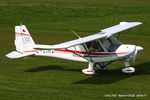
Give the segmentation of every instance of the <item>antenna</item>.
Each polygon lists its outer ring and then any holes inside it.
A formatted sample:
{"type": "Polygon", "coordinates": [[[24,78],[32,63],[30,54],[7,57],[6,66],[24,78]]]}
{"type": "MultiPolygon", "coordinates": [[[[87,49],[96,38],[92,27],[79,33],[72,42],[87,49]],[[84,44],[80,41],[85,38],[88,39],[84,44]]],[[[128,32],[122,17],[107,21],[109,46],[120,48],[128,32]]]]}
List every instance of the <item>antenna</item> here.
{"type": "Polygon", "coordinates": [[[22,26],[22,22],[20,22],[20,26],[22,26]]]}
{"type": "Polygon", "coordinates": [[[72,30],[70,30],[71,32],[75,34],[78,38],[81,38],[77,33],[72,30]]]}

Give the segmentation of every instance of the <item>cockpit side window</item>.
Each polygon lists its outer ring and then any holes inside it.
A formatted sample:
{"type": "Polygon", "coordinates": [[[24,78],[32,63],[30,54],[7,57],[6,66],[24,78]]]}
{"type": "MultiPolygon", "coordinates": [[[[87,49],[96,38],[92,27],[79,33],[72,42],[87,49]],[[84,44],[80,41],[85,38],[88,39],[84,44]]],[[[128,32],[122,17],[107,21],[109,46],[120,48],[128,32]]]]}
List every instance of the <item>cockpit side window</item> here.
{"type": "Polygon", "coordinates": [[[104,52],[104,51],[100,44],[98,40],[94,40],[96,41],[93,41],[86,43],[87,49],[88,47],[89,52],[104,52]]]}

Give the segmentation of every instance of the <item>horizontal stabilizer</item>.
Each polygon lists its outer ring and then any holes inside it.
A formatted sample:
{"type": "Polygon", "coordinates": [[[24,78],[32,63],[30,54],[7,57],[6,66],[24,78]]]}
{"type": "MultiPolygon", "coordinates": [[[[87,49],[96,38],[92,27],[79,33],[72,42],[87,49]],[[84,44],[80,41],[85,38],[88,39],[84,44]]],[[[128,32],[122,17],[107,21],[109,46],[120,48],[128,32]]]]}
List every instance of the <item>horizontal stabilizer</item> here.
{"type": "Polygon", "coordinates": [[[15,51],[12,52],[6,55],[6,57],[11,58],[19,58],[31,55],[35,54],[35,52],[28,52],[22,53],[15,51]]]}

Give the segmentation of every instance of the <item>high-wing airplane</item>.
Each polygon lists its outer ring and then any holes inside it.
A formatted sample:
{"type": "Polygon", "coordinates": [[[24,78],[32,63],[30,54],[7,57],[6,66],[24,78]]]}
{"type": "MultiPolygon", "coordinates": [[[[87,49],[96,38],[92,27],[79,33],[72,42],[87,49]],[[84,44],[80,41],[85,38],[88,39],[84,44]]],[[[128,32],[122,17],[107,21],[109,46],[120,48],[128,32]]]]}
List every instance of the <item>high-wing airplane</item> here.
{"type": "Polygon", "coordinates": [[[85,37],[81,38],[80,36],[78,39],[58,44],[54,45],[43,45],[35,44],[30,34],[25,25],[15,26],[15,41],[16,51],[14,51],[6,55],[9,58],[19,58],[32,55],[39,56],[45,56],[61,58],[69,60],[79,61],[84,62],[88,62],[88,68],[81,71],[85,74],[91,75],[95,73],[95,67],[96,67],[102,70],[108,70],[108,65],[115,61],[123,61],[126,67],[121,70],[125,73],[131,73],[135,72],[135,71],[134,67],[131,67],[129,63],[131,59],[134,64],[136,57],[138,51],[142,51],[144,49],[140,46],[127,44],[123,44],[116,38],[113,35],[117,33],[121,34],[119,33],[125,30],[130,30],[136,26],[143,24],[140,22],[120,22],[119,24],[102,30],[99,33],[85,37]]]}

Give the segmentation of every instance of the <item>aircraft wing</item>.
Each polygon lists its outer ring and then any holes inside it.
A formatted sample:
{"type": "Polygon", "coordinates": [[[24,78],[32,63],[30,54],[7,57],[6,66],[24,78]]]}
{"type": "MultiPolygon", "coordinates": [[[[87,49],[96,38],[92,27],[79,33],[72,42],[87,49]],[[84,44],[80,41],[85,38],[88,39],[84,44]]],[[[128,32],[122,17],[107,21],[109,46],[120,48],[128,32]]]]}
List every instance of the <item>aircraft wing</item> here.
{"type": "Polygon", "coordinates": [[[116,33],[122,32],[122,31],[133,28],[133,27],[143,24],[140,22],[120,22],[120,24],[114,26],[101,30],[101,31],[106,33],[108,36],[106,37],[108,37],[116,33]]]}
{"type": "Polygon", "coordinates": [[[107,34],[103,34],[101,31],[100,33],[89,36],[82,38],[81,38],[74,40],[66,42],[60,44],[52,45],[35,45],[34,49],[35,48],[46,49],[57,49],[66,48],[81,44],[95,40],[100,39],[98,38],[103,38],[107,36],[107,34]]]}
{"type": "Polygon", "coordinates": [[[92,35],[82,38],[81,38],[74,40],[58,44],[54,45],[37,45],[37,43],[34,47],[34,48],[45,49],[58,49],[71,47],[77,45],[82,44],[95,40],[106,37],[106,38],[116,33],[118,33],[125,30],[130,29],[143,23],[139,22],[120,22],[120,24],[114,26],[101,30],[102,31],[96,34],[92,35]]]}

